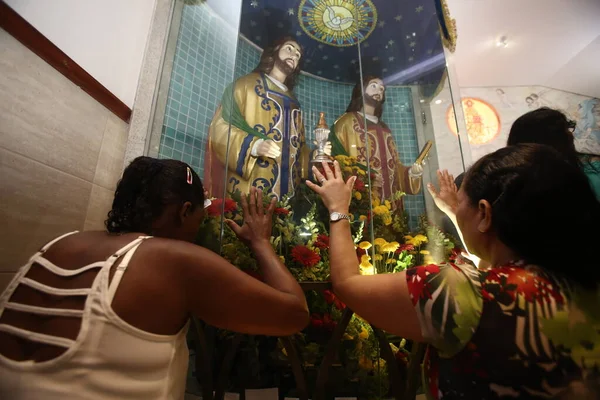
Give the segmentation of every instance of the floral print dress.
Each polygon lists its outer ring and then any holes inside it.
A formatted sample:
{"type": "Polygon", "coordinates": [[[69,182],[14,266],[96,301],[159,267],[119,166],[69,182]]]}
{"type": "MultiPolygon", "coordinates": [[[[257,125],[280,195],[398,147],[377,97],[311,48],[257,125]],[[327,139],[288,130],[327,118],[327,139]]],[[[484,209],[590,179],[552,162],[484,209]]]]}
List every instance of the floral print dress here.
{"type": "Polygon", "coordinates": [[[538,267],[517,262],[485,271],[481,271],[466,263],[422,266],[407,270],[407,279],[410,295],[417,312],[423,336],[429,344],[423,366],[424,387],[429,399],[530,399],[547,398],[570,399],[600,399],[600,298],[598,294],[571,287],[538,267]]]}

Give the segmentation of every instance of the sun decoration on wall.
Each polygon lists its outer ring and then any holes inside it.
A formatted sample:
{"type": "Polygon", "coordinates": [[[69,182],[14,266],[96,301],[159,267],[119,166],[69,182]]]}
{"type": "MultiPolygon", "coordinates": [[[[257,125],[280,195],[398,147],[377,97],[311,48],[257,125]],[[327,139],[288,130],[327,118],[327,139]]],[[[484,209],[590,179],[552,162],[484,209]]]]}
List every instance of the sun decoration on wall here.
{"type": "MultiPolygon", "coordinates": [[[[490,142],[499,134],[501,126],[498,114],[493,106],[482,100],[474,98],[463,98],[461,102],[464,114],[469,143],[477,145],[485,144],[490,142]]],[[[452,104],[448,109],[446,117],[447,123],[451,131],[456,135],[458,135],[455,117],[454,108],[452,104]]]]}
{"type": "Polygon", "coordinates": [[[318,41],[337,47],[345,47],[355,45],[366,39],[373,31],[377,22],[377,11],[371,0],[356,1],[352,0],[301,0],[298,10],[298,18],[300,25],[307,35],[318,41]]]}

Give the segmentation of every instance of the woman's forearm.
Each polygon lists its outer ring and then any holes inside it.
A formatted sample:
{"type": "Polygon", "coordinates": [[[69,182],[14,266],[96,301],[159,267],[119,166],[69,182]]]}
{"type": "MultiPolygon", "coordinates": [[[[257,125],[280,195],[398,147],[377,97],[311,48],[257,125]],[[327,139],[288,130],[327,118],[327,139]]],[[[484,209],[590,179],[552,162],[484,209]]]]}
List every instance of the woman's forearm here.
{"type": "Polygon", "coordinates": [[[348,220],[344,219],[336,222],[330,223],[330,243],[331,277],[334,286],[343,284],[344,281],[351,277],[359,274],[359,266],[356,255],[354,244],[351,233],[350,224],[348,220]]]}
{"type": "Polygon", "coordinates": [[[251,249],[260,267],[265,283],[279,291],[291,294],[305,301],[305,297],[303,292],[297,281],[285,266],[270,244],[267,240],[255,242],[251,245],[251,249]]]}

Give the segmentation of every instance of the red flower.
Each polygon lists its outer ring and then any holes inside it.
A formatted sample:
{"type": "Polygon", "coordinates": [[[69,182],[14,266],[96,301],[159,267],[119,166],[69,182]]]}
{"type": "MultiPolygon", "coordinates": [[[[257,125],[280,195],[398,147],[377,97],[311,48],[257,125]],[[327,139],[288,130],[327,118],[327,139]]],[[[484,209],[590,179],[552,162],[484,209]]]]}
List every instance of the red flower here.
{"type": "Polygon", "coordinates": [[[323,321],[319,315],[317,314],[312,314],[310,317],[310,325],[314,327],[315,328],[319,328],[323,326],[323,321]]]}
{"type": "Polygon", "coordinates": [[[338,299],[334,293],[329,290],[325,290],[323,293],[327,304],[333,304],[339,311],[343,310],[347,307],[346,306],[343,302],[338,299]]]}
{"type": "Polygon", "coordinates": [[[366,187],[365,183],[360,179],[356,179],[355,183],[354,184],[354,189],[360,192],[361,192],[365,191],[366,187]]]}
{"type": "Polygon", "coordinates": [[[326,313],[323,317],[323,326],[327,329],[331,331],[337,326],[337,322],[332,319],[330,315],[331,314],[326,313]]]}
{"type": "Polygon", "coordinates": [[[274,213],[277,215],[288,215],[290,211],[286,209],[281,207],[277,207],[276,209],[275,207],[274,213]]]}
{"type": "Polygon", "coordinates": [[[325,249],[329,248],[329,236],[323,234],[319,234],[315,243],[313,244],[320,249],[325,249]]]}
{"type": "Polygon", "coordinates": [[[325,313],[322,317],[318,314],[314,313],[310,316],[310,325],[315,328],[324,328],[331,331],[337,326],[337,322],[332,319],[329,313],[325,313]]]}
{"type": "Polygon", "coordinates": [[[329,290],[325,290],[323,293],[327,304],[331,304],[333,303],[335,299],[335,295],[329,290]]]}
{"type": "Polygon", "coordinates": [[[292,259],[306,267],[312,267],[318,263],[321,259],[321,257],[313,251],[307,247],[303,245],[297,245],[291,250],[292,259]]]}
{"type": "MultiPolygon", "coordinates": [[[[213,199],[211,205],[206,209],[208,216],[217,216],[221,214],[221,210],[223,206],[223,199],[213,199]]],[[[233,212],[237,210],[237,204],[234,200],[227,198],[224,202],[224,213],[229,213],[233,212]]]]}
{"type": "Polygon", "coordinates": [[[401,244],[395,252],[396,254],[400,254],[403,251],[413,251],[414,249],[414,245],[408,244],[401,244]]]}

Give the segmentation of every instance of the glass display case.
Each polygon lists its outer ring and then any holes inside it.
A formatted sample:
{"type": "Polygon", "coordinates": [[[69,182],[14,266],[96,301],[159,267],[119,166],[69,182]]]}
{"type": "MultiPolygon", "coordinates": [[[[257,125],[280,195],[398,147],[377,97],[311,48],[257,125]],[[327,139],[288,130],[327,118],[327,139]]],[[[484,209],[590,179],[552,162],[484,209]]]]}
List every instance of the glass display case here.
{"type": "Polygon", "coordinates": [[[332,293],[329,281],[329,215],[320,200],[303,182],[313,178],[311,166],[338,159],[346,176],[357,175],[351,206],[353,232],[361,274],[393,273],[420,264],[447,260],[458,243],[423,190],[440,166],[459,174],[464,168],[458,125],[450,130],[446,116],[454,106],[440,31],[443,6],[438,0],[399,2],[376,0],[177,0],[157,98],[152,133],[147,147],[149,155],[186,161],[200,174],[212,200],[207,219],[198,237],[198,244],[211,248],[241,269],[260,279],[255,260],[224,223],[225,218],[241,221],[240,198],[252,185],[277,198],[272,243],[285,264],[303,285],[311,312],[309,327],[290,338],[253,337],[220,331],[195,321],[196,330],[190,334],[191,353],[189,390],[222,396],[224,391],[242,392],[246,389],[277,388],[280,398],[411,398],[419,385],[419,347],[374,328],[351,311],[332,293]],[[441,114],[444,124],[435,123],[441,114]]]}

